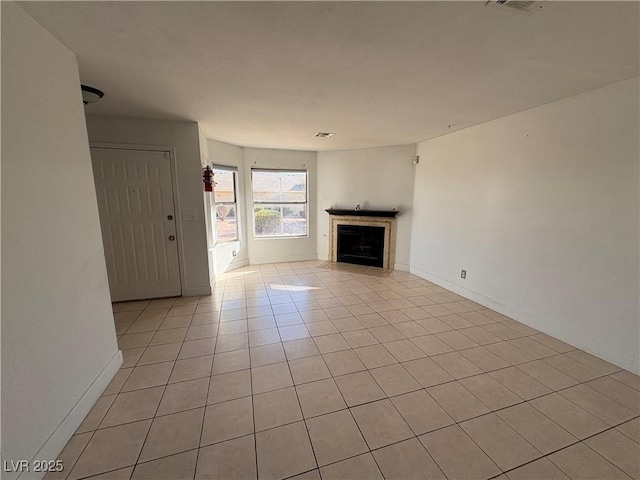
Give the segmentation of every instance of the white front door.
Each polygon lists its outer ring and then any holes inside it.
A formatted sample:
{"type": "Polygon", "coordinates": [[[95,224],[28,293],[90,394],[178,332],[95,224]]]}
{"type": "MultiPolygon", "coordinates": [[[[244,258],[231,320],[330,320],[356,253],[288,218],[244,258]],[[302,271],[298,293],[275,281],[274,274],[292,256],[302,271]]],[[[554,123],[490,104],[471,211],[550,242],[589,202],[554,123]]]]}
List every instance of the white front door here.
{"type": "Polygon", "coordinates": [[[170,153],[166,152],[92,147],[91,153],[102,234],[112,301],[118,301],[176,296],[181,295],[181,291],[170,153]]]}

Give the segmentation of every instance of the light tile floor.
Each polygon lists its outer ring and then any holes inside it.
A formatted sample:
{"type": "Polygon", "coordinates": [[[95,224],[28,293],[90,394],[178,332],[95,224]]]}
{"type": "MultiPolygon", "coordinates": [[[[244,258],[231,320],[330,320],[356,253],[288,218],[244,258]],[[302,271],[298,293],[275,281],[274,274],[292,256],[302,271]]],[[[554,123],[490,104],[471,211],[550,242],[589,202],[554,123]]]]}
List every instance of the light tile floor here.
{"type": "Polygon", "coordinates": [[[212,296],[118,303],[114,305],[116,328],[125,363],[61,454],[66,471],[46,478],[159,479],[270,479],[295,477],[302,479],[446,478],[451,479],[579,479],[640,478],[640,380],[639,377],[408,273],[321,262],[300,262],[246,267],[219,277],[212,296]]]}

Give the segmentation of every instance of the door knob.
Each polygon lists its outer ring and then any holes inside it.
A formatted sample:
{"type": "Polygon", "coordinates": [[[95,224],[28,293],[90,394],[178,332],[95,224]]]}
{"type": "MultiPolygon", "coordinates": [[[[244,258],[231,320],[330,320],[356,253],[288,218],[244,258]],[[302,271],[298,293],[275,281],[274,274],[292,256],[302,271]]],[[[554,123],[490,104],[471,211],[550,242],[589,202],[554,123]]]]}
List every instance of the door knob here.
{"type": "Polygon", "coordinates": [[[175,236],[172,235],[167,238],[171,241],[174,241],[175,240],[175,236]]]}

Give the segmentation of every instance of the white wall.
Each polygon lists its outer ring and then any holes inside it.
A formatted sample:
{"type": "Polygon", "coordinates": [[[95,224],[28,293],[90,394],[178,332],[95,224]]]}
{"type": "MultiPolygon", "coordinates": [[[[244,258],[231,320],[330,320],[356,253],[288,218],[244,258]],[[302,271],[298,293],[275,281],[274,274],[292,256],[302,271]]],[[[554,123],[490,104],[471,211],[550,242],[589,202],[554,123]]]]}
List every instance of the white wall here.
{"type": "MultiPolygon", "coordinates": [[[[117,348],[80,88],[75,56],[13,3],[2,2],[2,277],[2,460],[54,459],[108,383],[121,363],[121,356],[117,348]]],[[[14,473],[3,473],[3,478],[16,478],[14,473]]]]}
{"type": "MultiPolygon", "coordinates": [[[[204,212],[203,214],[205,222],[208,267],[209,275],[209,282],[212,287],[215,282],[215,256],[214,241],[211,224],[212,220],[209,214],[213,200],[212,194],[203,190],[203,204],[204,212]]],[[[209,161],[208,140],[204,131],[199,124],[198,129],[199,146],[201,157],[201,167],[211,166],[211,162],[209,161]]]]}
{"type": "Polygon", "coordinates": [[[180,214],[177,218],[179,250],[181,265],[183,296],[200,295],[210,294],[209,264],[208,266],[206,229],[204,217],[203,190],[199,131],[197,122],[187,122],[146,120],[118,117],[89,115],[87,119],[88,136],[92,143],[126,144],[153,146],[169,146],[174,148],[177,167],[178,203],[177,207],[180,214]],[[187,211],[195,214],[195,220],[184,220],[183,215],[187,211]]]}
{"type": "Polygon", "coordinates": [[[328,258],[329,217],[324,210],[333,205],[338,208],[352,208],[359,203],[363,209],[390,209],[395,206],[401,211],[397,218],[397,240],[395,268],[405,270],[409,268],[412,208],[415,167],[411,162],[416,150],[416,144],[406,145],[338,151],[328,151],[318,152],[318,229],[317,242],[318,258],[324,260],[328,258]]]}
{"type": "Polygon", "coordinates": [[[316,240],[316,197],[317,176],[316,161],[316,152],[305,151],[243,148],[245,207],[245,230],[247,237],[250,264],[255,264],[307,260],[317,259],[316,240]],[[254,238],[253,229],[253,218],[251,198],[251,168],[306,169],[308,173],[307,185],[308,191],[308,236],[295,238],[254,238]]]}
{"type": "MultiPolygon", "coordinates": [[[[215,267],[215,273],[219,274],[247,264],[249,260],[247,235],[248,235],[248,224],[245,217],[246,207],[245,177],[246,173],[243,163],[243,151],[241,147],[218,141],[209,139],[207,143],[209,164],[232,166],[238,168],[237,199],[238,203],[237,214],[238,228],[240,240],[222,243],[215,246],[211,242],[209,246],[215,267]],[[233,251],[237,253],[233,257],[233,251]]],[[[211,203],[213,201],[213,194],[209,194],[211,203]]]]}
{"type": "Polygon", "coordinates": [[[639,129],[639,82],[636,78],[418,144],[421,161],[416,173],[411,260],[411,271],[492,307],[512,317],[625,368],[639,372],[639,129]],[[468,270],[467,280],[459,279],[462,267],[468,270]]]}

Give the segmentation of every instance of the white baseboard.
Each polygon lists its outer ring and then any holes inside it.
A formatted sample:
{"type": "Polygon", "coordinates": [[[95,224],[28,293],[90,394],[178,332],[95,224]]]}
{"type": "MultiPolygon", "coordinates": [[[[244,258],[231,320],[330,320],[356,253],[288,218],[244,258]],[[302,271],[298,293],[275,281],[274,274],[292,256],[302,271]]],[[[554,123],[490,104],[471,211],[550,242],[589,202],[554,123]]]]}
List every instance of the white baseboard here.
{"type": "Polygon", "coordinates": [[[327,261],[329,260],[328,255],[319,254],[317,257],[317,260],[323,261],[327,261]]]}
{"type": "Polygon", "coordinates": [[[409,272],[410,270],[410,265],[402,263],[395,263],[394,266],[394,270],[409,272]]]}
{"type": "MultiPolygon", "coordinates": [[[[37,453],[31,460],[30,465],[33,465],[33,460],[52,459],[56,459],[69,440],[85,418],[88,413],[114,377],[123,362],[122,352],[118,350],[116,353],[98,375],[54,431],[47,439],[37,453]]],[[[25,474],[31,479],[39,479],[43,477],[46,472],[39,473],[29,472],[25,472],[17,477],[19,479],[26,478],[25,474]]]]}
{"type": "Polygon", "coordinates": [[[197,286],[193,287],[184,288],[182,292],[182,296],[186,297],[195,296],[202,296],[211,295],[211,286],[197,286]]]}
{"type": "Polygon", "coordinates": [[[249,259],[249,264],[252,265],[265,264],[287,262],[292,262],[312,260],[317,260],[317,255],[300,254],[302,255],[295,255],[283,256],[271,257],[253,258],[253,257],[249,259]]]}
{"type": "Polygon", "coordinates": [[[248,265],[249,265],[249,261],[248,259],[244,259],[238,261],[232,262],[225,267],[227,268],[221,269],[216,269],[215,273],[216,275],[220,275],[248,265]]]}
{"type": "Polygon", "coordinates": [[[413,266],[410,266],[410,272],[422,278],[449,290],[477,303],[509,317],[564,342],[629,371],[640,375],[640,358],[628,354],[608,345],[603,344],[592,338],[586,336],[582,333],[567,329],[550,320],[543,319],[531,312],[524,311],[512,305],[505,304],[497,300],[468,289],[413,266]]]}

